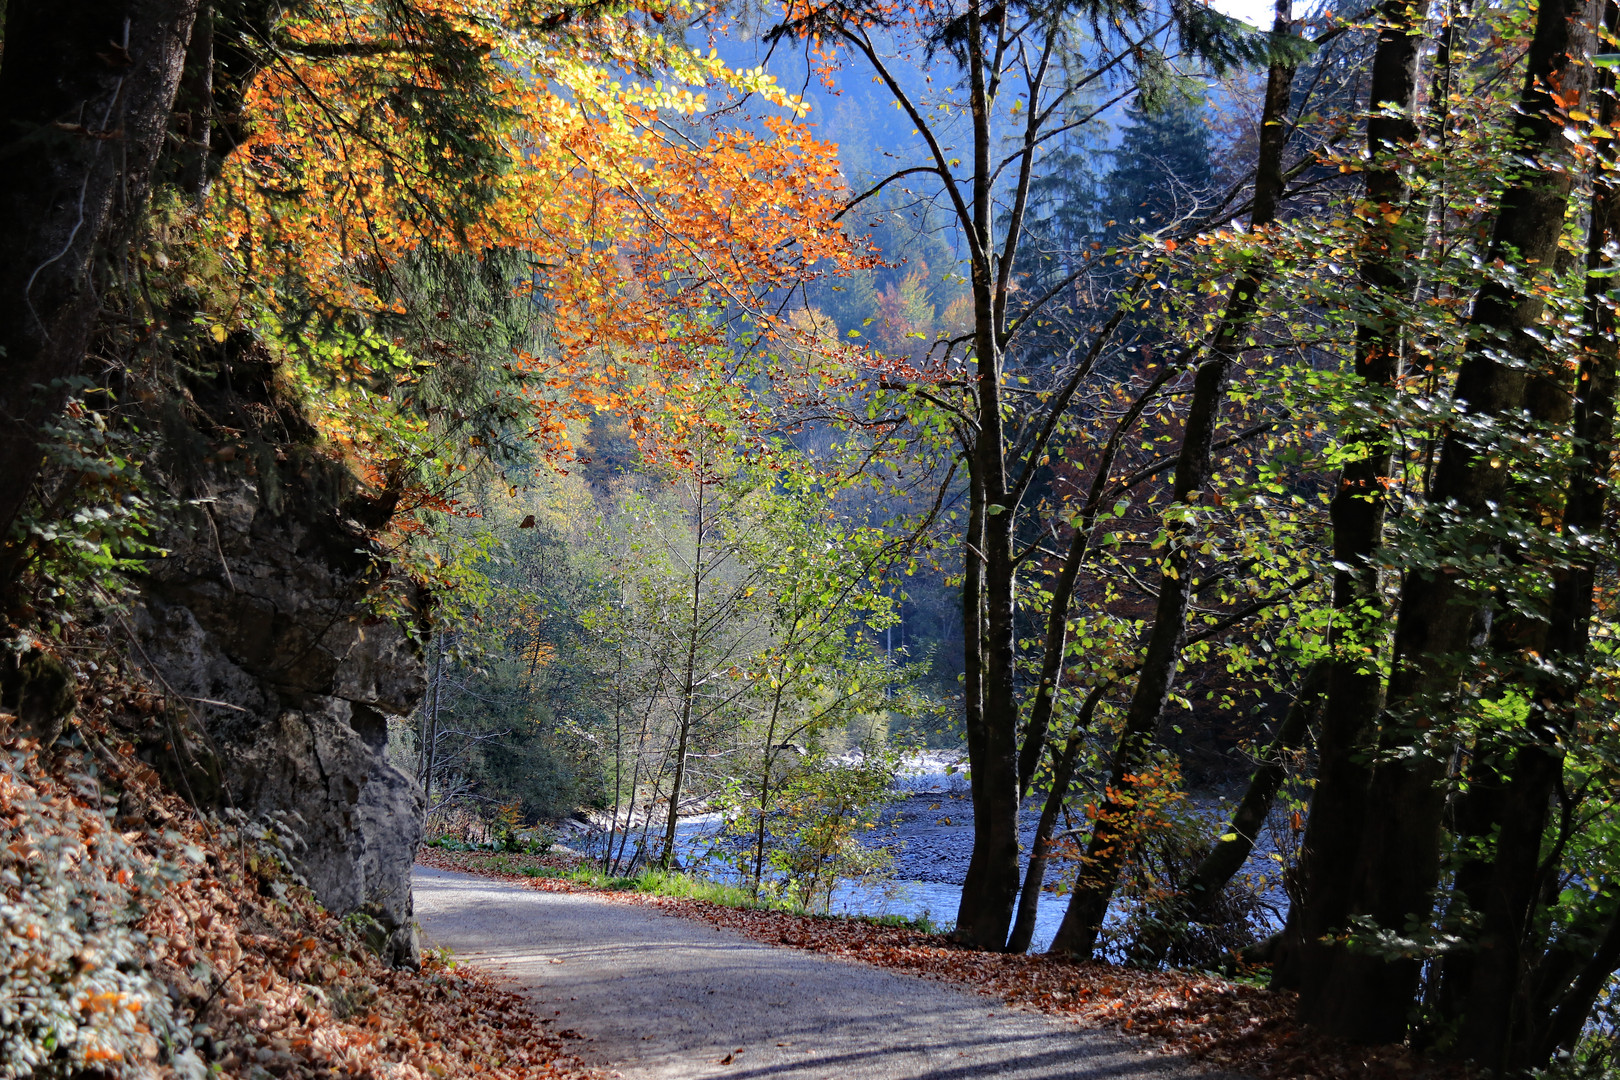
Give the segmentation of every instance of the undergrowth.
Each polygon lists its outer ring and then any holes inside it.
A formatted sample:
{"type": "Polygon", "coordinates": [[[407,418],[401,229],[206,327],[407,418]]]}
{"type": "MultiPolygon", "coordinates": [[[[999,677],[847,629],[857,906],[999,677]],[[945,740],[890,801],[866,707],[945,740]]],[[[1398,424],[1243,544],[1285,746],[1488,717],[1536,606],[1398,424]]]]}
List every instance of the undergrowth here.
{"type": "Polygon", "coordinates": [[[754,897],[750,889],[682,872],[648,869],[629,876],[611,875],[585,861],[554,856],[512,856],[481,851],[464,851],[436,845],[424,845],[420,859],[424,864],[475,873],[545,879],[569,883],[582,888],[699,901],[736,909],[782,912],[812,918],[866,923],[877,926],[911,929],[934,935],[945,931],[928,916],[912,917],[897,915],[837,915],[813,912],[771,896],[754,897]]]}
{"type": "Polygon", "coordinates": [[[943,930],[928,916],[911,917],[894,914],[880,915],[845,915],[816,912],[773,898],[755,898],[749,889],[683,873],[650,869],[631,876],[613,876],[586,865],[570,869],[561,869],[545,866],[528,867],[518,871],[522,876],[570,881],[587,887],[612,891],[629,891],[650,895],[706,902],[729,908],[780,912],[818,919],[859,922],[879,926],[910,929],[929,934],[939,934],[943,930]]]}

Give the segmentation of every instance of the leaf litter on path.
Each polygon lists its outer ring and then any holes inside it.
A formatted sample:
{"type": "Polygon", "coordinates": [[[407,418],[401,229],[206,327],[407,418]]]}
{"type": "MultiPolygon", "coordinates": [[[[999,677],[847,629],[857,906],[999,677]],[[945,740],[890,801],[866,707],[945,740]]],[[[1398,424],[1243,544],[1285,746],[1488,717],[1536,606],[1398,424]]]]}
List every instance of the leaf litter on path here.
{"type": "Polygon", "coordinates": [[[1462,1065],[1431,1061],[1405,1045],[1355,1046],[1302,1027],[1293,1020],[1294,996],[1202,971],[1154,971],[1040,955],[991,953],[960,947],[941,935],[847,918],[726,907],[709,902],[597,888],[558,878],[534,877],[502,868],[520,865],[565,868],[573,862],[561,857],[504,856],[423,849],[419,864],[522,883],[544,891],[590,893],[614,902],[653,906],[671,915],[702,920],[768,944],[851,960],[972,989],[1012,1006],[1115,1030],[1167,1054],[1184,1055],[1214,1067],[1247,1073],[1268,1080],[1335,1080],[1352,1078],[1418,1080],[1464,1080],[1474,1074],[1462,1065]]]}

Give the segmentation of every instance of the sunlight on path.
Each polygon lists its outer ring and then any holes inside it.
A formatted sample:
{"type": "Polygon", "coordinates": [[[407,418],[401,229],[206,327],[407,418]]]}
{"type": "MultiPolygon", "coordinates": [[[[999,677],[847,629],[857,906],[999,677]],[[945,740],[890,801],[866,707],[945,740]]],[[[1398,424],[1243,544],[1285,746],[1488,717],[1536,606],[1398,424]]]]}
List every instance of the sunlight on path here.
{"type": "Polygon", "coordinates": [[[681,1080],[698,1077],[908,1080],[959,1080],[987,1076],[1040,1080],[1217,1077],[1171,1058],[1147,1055],[1113,1037],[1066,1022],[1007,1009],[992,999],[867,966],[764,945],[694,920],[666,916],[647,908],[418,867],[414,873],[416,911],[428,945],[448,946],[459,958],[513,978],[558,1029],[583,1058],[629,1080],[681,1080]]]}

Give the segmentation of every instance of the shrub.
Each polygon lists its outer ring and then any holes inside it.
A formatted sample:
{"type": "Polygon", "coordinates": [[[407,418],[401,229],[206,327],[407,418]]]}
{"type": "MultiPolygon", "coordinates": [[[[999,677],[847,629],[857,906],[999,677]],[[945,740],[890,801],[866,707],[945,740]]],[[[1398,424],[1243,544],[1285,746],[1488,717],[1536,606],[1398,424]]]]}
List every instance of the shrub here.
{"type": "MultiPolygon", "coordinates": [[[[191,1036],[184,1021],[173,1013],[166,988],[144,968],[150,941],[136,927],[145,908],[166,884],[187,876],[183,865],[144,856],[113,828],[94,778],[75,774],[73,788],[52,790],[31,780],[39,768],[27,744],[10,744],[0,756],[0,1030],[0,1078],[68,1077],[91,1071],[136,1076],[158,1076],[160,1062],[184,1077],[202,1078],[204,1065],[188,1048],[169,1054],[169,1048],[190,1046],[191,1036]]],[[[183,857],[201,861],[202,852],[182,846],[183,857]]]]}

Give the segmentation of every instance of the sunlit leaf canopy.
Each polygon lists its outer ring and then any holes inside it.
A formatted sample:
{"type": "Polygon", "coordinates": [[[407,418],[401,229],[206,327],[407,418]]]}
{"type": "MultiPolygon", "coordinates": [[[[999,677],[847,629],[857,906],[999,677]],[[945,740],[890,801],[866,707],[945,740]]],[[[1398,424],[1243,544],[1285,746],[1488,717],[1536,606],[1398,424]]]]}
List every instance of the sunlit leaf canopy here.
{"type": "Polygon", "coordinates": [[[430,421],[410,411],[421,363],[393,327],[446,314],[409,310],[392,276],[403,261],[428,251],[513,254],[525,271],[510,286],[534,298],[536,322],[545,321],[548,347],[509,357],[512,389],[533,413],[529,434],[544,455],[566,457],[570,426],[599,410],[618,412],[646,440],[679,439],[685,413],[679,400],[697,365],[716,362],[720,345],[820,355],[822,346],[784,317],[780,300],[796,286],[874,258],[835,223],[845,195],[833,145],[812,137],[804,106],[761,70],[737,71],[679,41],[689,5],[555,5],[472,0],[405,5],[385,1],[304,5],[260,42],[264,66],[245,94],[246,136],[229,156],[206,209],[212,239],[233,260],[243,291],[240,318],[283,348],[318,425],[374,485],[399,473],[411,430],[426,431],[430,421]]]}

